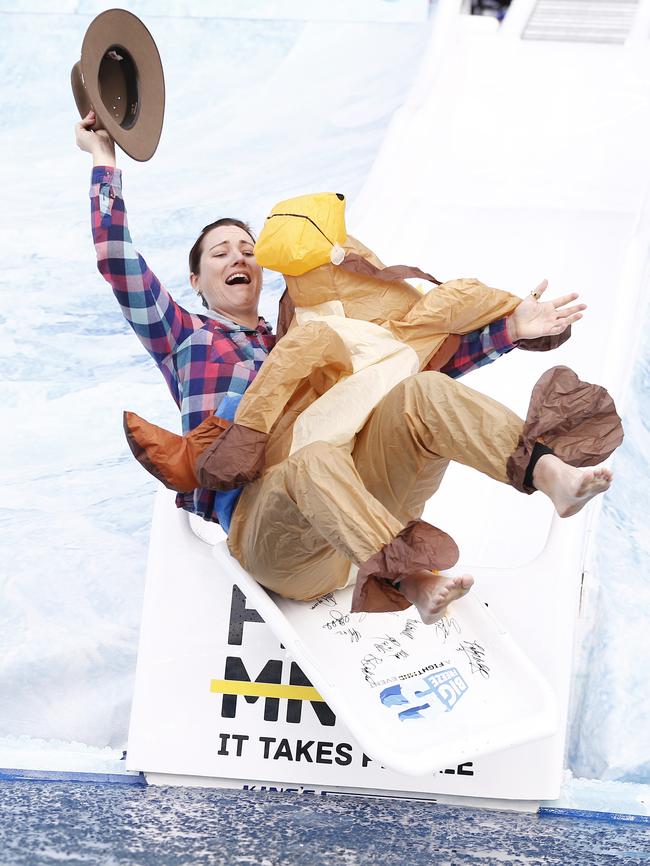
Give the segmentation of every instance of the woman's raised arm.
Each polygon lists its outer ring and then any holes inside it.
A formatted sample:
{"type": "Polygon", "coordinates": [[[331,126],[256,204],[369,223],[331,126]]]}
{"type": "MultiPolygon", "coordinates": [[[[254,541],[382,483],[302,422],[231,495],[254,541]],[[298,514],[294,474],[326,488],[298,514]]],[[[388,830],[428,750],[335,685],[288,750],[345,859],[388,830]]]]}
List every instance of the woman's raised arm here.
{"type": "Polygon", "coordinates": [[[178,403],[177,387],[170,380],[169,357],[188,336],[204,324],[200,317],[189,312],[176,303],[149,268],[133,245],[128,228],[127,217],[121,189],[121,172],[116,168],[114,143],[105,130],[93,131],[94,115],[91,111],[75,128],[77,145],[93,156],[93,169],[90,194],[92,231],[100,272],[112,287],[124,315],[143,344],[161,368],[178,403]]]}

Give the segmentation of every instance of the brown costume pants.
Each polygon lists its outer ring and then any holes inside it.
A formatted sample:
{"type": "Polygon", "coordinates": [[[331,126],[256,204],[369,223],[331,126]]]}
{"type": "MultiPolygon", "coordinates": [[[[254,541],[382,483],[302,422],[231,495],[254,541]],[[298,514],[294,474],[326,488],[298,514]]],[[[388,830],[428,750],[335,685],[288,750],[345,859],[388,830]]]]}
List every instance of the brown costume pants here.
{"type": "Polygon", "coordinates": [[[504,406],[443,374],[423,371],[399,384],[381,400],[356,440],[353,450],[319,441],[307,446],[269,469],[262,478],[246,487],[234,512],[228,540],[229,549],[247,571],[269,589],[285,597],[307,600],[346,585],[350,561],[360,565],[393,539],[407,523],[420,517],[427,500],[438,488],[450,459],[463,463],[507,484],[506,463],[519,441],[524,422],[504,406]]]}

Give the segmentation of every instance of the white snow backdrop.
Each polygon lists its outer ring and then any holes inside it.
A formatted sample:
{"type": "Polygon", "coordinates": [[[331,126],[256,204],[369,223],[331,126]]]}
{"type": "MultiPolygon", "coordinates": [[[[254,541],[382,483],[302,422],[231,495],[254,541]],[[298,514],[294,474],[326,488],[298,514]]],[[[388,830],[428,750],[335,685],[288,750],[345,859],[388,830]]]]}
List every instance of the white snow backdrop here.
{"type": "MultiPolygon", "coordinates": [[[[171,429],[179,429],[178,415],[160,375],[120,315],[110,289],[96,271],[88,218],[89,156],[75,149],[73,131],[76,113],[68,81],[89,21],[110,2],[0,2],[0,40],[3,222],[0,270],[2,491],[0,597],[0,746],[22,748],[31,741],[73,741],[99,747],[124,748],[135,664],[147,542],[155,484],[132,459],[122,434],[121,413],[125,407],[171,429]]],[[[144,18],[159,47],[166,75],[167,110],[160,148],[150,163],[138,164],[119,153],[132,235],[148,263],[182,304],[200,309],[187,283],[187,253],[202,225],[220,216],[237,215],[259,226],[269,206],[280,198],[318,188],[342,191],[352,200],[366,177],[391,116],[406,95],[429,35],[427,23],[344,23],[200,17],[188,14],[189,3],[163,4],[136,1],[122,4],[144,18]]],[[[650,783],[649,653],[647,639],[650,493],[648,489],[650,337],[642,342],[625,420],[627,438],[615,461],[616,484],[606,499],[597,532],[595,569],[588,586],[585,623],[578,661],[568,765],[578,776],[650,783]]],[[[273,320],[280,282],[269,280],[262,313],[273,320]]],[[[398,4],[374,0],[384,10],[398,4]]],[[[436,262],[415,262],[434,269],[436,262]]]]}

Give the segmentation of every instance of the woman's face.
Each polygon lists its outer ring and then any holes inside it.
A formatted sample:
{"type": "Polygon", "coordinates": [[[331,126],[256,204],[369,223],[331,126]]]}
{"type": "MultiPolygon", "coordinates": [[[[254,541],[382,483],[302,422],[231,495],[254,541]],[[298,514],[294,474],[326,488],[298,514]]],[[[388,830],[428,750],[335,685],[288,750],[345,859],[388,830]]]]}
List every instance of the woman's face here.
{"type": "Polygon", "coordinates": [[[253,253],[253,241],[246,231],[237,226],[227,225],[214,228],[205,235],[202,245],[199,273],[190,275],[191,284],[206,300],[210,309],[223,314],[239,324],[256,326],[258,315],[258,305],[262,282],[262,269],[255,261],[253,253]]]}

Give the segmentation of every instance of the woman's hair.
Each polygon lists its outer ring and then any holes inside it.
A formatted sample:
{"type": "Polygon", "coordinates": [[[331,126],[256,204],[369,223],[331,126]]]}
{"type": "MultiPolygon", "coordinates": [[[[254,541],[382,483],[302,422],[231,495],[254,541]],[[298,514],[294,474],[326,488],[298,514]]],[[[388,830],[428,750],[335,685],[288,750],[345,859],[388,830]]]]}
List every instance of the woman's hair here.
{"type": "MultiPolygon", "coordinates": [[[[240,228],[246,232],[251,238],[252,242],[255,243],[255,238],[249,225],[244,221],[234,218],[222,218],[205,226],[189,252],[189,265],[190,273],[199,274],[203,240],[208,232],[215,228],[223,226],[235,226],[240,228]]],[[[200,295],[203,304],[207,309],[208,305],[203,295],[200,295]]]]}

